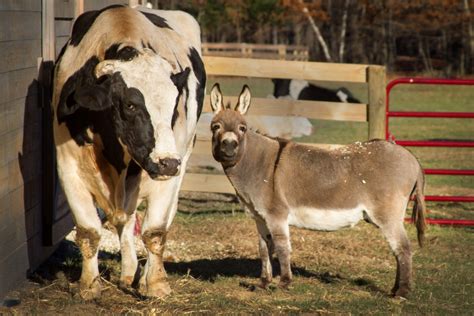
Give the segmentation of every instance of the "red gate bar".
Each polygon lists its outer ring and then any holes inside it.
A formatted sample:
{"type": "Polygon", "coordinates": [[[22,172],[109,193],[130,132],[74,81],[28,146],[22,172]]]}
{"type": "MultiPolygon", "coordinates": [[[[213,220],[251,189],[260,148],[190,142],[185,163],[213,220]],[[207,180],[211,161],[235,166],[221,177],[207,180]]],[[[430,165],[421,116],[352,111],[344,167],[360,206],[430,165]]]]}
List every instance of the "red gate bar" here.
{"type": "Polygon", "coordinates": [[[424,147],[474,147],[474,141],[446,141],[442,140],[438,141],[431,141],[411,140],[393,140],[398,144],[403,146],[424,147]]]}
{"type": "Polygon", "coordinates": [[[474,118],[474,112],[423,112],[403,111],[394,111],[386,113],[390,117],[413,117],[434,118],[474,118]]]}
{"type": "Polygon", "coordinates": [[[425,196],[425,201],[431,201],[450,202],[474,202],[474,196],[438,196],[429,195],[425,196]]]}
{"type": "MultiPolygon", "coordinates": [[[[418,78],[401,78],[391,81],[386,88],[386,139],[394,139],[389,131],[389,117],[396,117],[441,118],[456,118],[461,119],[470,118],[474,118],[474,112],[434,112],[400,111],[395,111],[391,112],[389,109],[389,99],[390,93],[393,87],[399,84],[423,84],[446,85],[474,85],[474,80],[452,79],[418,78]]],[[[417,140],[393,140],[398,144],[405,146],[451,147],[474,147],[474,141],[434,140],[429,141],[417,140]]],[[[425,201],[456,202],[474,202],[474,196],[434,196],[430,195],[425,197],[425,201]]],[[[425,220],[430,224],[462,226],[474,226],[474,220],[440,219],[429,219],[425,220]]],[[[474,175],[474,170],[438,169],[426,169],[424,174],[439,175],[474,175]]],[[[409,222],[412,219],[404,219],[409,222]]]]}
{"type": "Polygon", "coordinates": [[[474,175],[474,170],[466,170],[446,169],[424,169],[424,173],[426,174],[437,175],[474,175]]]}
{"type": "MultiPolygon", "coordinates": [[[[446,219],[437,219],[427,218],[426,221],[428,224],[432,224],[450,226],[474,226],[474,220],[446,219]]],[[[412,222],[414,221],[410,218],[405,218],[405,222],[413,223],[412,222]]]]}

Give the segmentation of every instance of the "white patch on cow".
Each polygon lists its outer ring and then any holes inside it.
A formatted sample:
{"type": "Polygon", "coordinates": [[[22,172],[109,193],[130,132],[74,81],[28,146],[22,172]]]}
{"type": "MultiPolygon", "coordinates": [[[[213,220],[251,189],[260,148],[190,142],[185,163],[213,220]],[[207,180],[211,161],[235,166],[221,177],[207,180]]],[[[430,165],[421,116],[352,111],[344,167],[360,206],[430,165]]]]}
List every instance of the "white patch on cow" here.
{"type": "Polygon", "coordinates": [[[348,209],[329,210],[306,207],[297,207],[291,209],[288,218],[289,224],[295,226],[314,230],[331,231],[337,230],[346,227],[354,227],[363,217],[363,211],[366,209],[362,206],[357,206],[356,208],[348,209]]]}
{"type": "Polygon", "coordinates": [[[300,94],[303,89],[309,86],[309,84],[307,81],[303,80],[296,80],[294,79],[290,81],[289,90],[289,94],[293,99],[298,100],[298,98],[300,94]]]}
{"type": "Polygon", "coordinates": [[[348,95],[344,92],[342,90],[338,90],[336,94],[341,101],[342,102],[347,103],[348,101],[348,95]]]}
{"type": "Polygon", "coordinates": [[[129,88],[136,88],[143,94],[147,110],[150,116],[155,138],[155,147],[149,157],[156,163],[161,159],[166,158],[175,158],[180,159],[176,146],[174,135],[171,126],[171,122],[178,91],[176,87],[170,78],[172,71],[172,66],[164,59],[145,48],[145,52],[130,61],[122,61],[118,60],[110,61],[105,61],[99,64],[96,69],[96,73],[104,73],[119,72],[129,88]]]}

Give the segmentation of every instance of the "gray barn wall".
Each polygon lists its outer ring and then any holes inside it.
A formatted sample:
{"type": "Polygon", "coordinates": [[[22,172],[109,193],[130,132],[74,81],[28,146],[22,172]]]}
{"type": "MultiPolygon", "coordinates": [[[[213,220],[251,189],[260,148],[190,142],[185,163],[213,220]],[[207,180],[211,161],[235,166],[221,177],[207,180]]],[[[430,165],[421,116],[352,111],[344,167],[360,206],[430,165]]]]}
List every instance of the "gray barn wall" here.
{"type": "Polygon", "coordinates": [[[0,50],[2,54],[0,61],[0,297],[26,277],[30,262],[28,255],[28,240],[36,235],[40,228],[41,214],[41,112],[38,102],[38,87],[36,83],[37,71],[37,57],[41,56],[41,1],[33,0],[1,0],[0,5],[0,50]]]}
{"type": "MultiPolygon", "coordinates": [[[[71,220],[66,207],[62,207],[58,215],[58,210],[42,210],[43,178],[44,174],[42,157],[45,145],[42,141],[42,132],[43,113],[41,106],[39,86],[36,80],[38,76],[38,59],[42,54],[42,0],[0,0],[0,50],[2,54],[0,61],[0,302],[6,294],[24,281],[29,270],[33,270],[52,253],[61,239],[71,226],[71,220]],[[56,226],[52,231],[57,233],[52,246],[44,246],[44,212],[53,212],[56,226]]],[[[56,55],[66,42],[69,35],[74,14],[75,0],[54,0],[55,14],[56,55]]],[[[84,10],[98,9],[113,4],[123,4],[129,1],[99,0],[84,0],[84,10]]],[[[67,206],[64,201],[55,201],[62,204],[67,206]]]]}

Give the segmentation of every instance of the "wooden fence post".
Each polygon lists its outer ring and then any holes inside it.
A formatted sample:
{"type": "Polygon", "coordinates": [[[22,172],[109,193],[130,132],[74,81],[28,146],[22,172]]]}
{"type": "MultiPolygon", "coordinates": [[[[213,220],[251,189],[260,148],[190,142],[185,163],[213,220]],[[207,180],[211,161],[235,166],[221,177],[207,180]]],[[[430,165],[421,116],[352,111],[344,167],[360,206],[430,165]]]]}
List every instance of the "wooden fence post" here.
{"type": "Polygon", "coordinates": [[[367,68],[368,84],[368,121],[369,125],[368,132],[368,138],[371,139],[377,138],[381,139],[385,139],[385,128],[386,124],[385,119],[385,103],[386,97],[385,93],[386,79],[385,67],[381,66],[372,66],[372,65],[367,68]]]}

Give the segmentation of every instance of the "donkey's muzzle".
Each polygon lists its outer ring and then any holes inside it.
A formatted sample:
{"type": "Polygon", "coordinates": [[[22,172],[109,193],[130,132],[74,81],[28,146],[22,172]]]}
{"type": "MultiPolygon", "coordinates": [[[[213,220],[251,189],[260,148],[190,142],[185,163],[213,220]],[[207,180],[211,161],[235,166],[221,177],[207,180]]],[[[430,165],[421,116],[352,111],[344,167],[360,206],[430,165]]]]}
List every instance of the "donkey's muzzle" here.
{"type": "Polygon", "coordinates": [[[232,139],[224,139],[221,143],[220,150],[223,155],[227,157],[232,157],[236,154],[238,145],[237,141],[232,139]]]}

